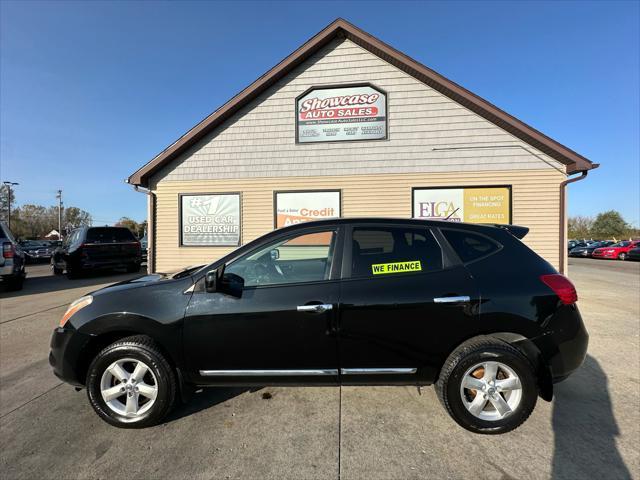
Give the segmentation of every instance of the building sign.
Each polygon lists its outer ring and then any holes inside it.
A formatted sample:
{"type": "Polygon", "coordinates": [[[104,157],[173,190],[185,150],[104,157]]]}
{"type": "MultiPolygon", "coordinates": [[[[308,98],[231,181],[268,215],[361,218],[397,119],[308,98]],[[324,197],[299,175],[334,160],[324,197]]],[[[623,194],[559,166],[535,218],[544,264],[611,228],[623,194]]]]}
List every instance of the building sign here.
{"type": "Polygon", "coordinates": [[[236,246],[240,244],[240,194],[234,193],[232,194],[201,194],[195,195],[185,194],[180,196],[180,212],[181,246],[236,246]]]}
{"type": "Polygon", "coordinates": [[[506,186],[493,187],[438,188],[413,188],[413,217],[432,220],[445,220],[457,222],[511,224],[511,186],[506,186]]]}
{"type": "Polygon", "coordinates": [[[298,143],[385,139],[387,135],[387,121],[386,94],[368,85],[334,88],[315,88],[297,99],[296,103],[297,139],[298,143]]]}
{"type": "Polygon", "coordinates": [[[333,191],[280,192],[276,192],[275,197],[275,227],[278,228],[290,225],[309,221],[327,219],[340,217],[340,191],[335,190],[333,191]]]}

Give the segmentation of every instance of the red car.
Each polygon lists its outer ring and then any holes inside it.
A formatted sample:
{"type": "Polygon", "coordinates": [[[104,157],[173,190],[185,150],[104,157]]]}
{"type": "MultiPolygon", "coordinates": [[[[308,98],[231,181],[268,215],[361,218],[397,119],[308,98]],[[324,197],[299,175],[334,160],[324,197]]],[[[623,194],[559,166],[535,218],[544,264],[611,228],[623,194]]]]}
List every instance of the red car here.
{"type": "Polygon", "coordinates": [[[634,240],[636,241],[621,241],[607,247],[599,248],[593,251],[592,257],[595,258],[614,259],[625,260],[627,256],[629,250],[640,246],[640,241],[634,240]]]}

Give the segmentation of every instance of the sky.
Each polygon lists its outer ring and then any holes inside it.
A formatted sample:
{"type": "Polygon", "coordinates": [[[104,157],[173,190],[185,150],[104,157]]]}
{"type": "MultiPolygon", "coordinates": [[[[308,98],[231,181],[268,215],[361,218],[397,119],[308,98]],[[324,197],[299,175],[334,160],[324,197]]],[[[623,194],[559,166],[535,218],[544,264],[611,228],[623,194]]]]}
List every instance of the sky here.
{"type": "Polygon", "coordinates": [[[62,188],[65,205],[79,207],[92,213],[95,223],[114,223],[124,215],[140,221],[146,218],[146,197],[125,183],[124,179],[337,17],[342,17],[491,102],[600,165],[587,179],[569,186],[569,215],[594,215],[604,210],[618,209],[629,223],[640,226],[640,1],[565,2],[283,2],[160,2],[0,1],[0,180],[20,182],[15,191],[18,203],[55,204],[55,191],[62,188]]]}

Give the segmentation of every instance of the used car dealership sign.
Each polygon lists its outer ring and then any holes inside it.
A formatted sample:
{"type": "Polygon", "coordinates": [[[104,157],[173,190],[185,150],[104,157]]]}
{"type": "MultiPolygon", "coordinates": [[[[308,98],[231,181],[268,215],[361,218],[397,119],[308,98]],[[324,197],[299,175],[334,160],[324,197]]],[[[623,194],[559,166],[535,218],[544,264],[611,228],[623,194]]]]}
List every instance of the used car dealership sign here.
{"type": "Polygon", "coordinates": [[[387,130],[386,95],[371,86],[365,85],[337,88],[316,88],[311,90],[298,99],[296,104],[297,112],[297,142],[302,143],[378,139],[385,139],[387,130]]]}

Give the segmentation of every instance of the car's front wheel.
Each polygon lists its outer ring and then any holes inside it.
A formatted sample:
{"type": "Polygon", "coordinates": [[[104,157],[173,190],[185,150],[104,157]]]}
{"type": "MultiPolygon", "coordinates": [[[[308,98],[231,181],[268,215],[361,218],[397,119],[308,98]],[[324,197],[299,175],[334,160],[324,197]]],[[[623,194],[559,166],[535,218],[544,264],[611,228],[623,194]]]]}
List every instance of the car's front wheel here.
{"type": "Polygon", "coordinates": [[[618,255],[618,259],[623,261],[626,260],[627,256],[628,255],[624,252],[623,252],[618,255]]]}
{"type": "Polygon", "coordinates": [[[175,374],[170,365],[151,338],[139,335],[125,338],[108,346],[97,355],[89,367],[86,384],[89,400],[96,413],[104,420],[114,426],[126,428],[142,428],[158,424],[171,409],[175,401],[177,388],[175,374]]]}
{"type": "Polygon", "coordinates": [[[464,428],[476,433],[491,434],[505,433],[518,427],[530,416],[537,402],[538,391],[534,370],[530,362],[518,349],[503,341],[489,337],[477,337],[464,343],[449,356],[442,369],[436,385],[436,391],[441,402],[453,419],[464,428]]]}

